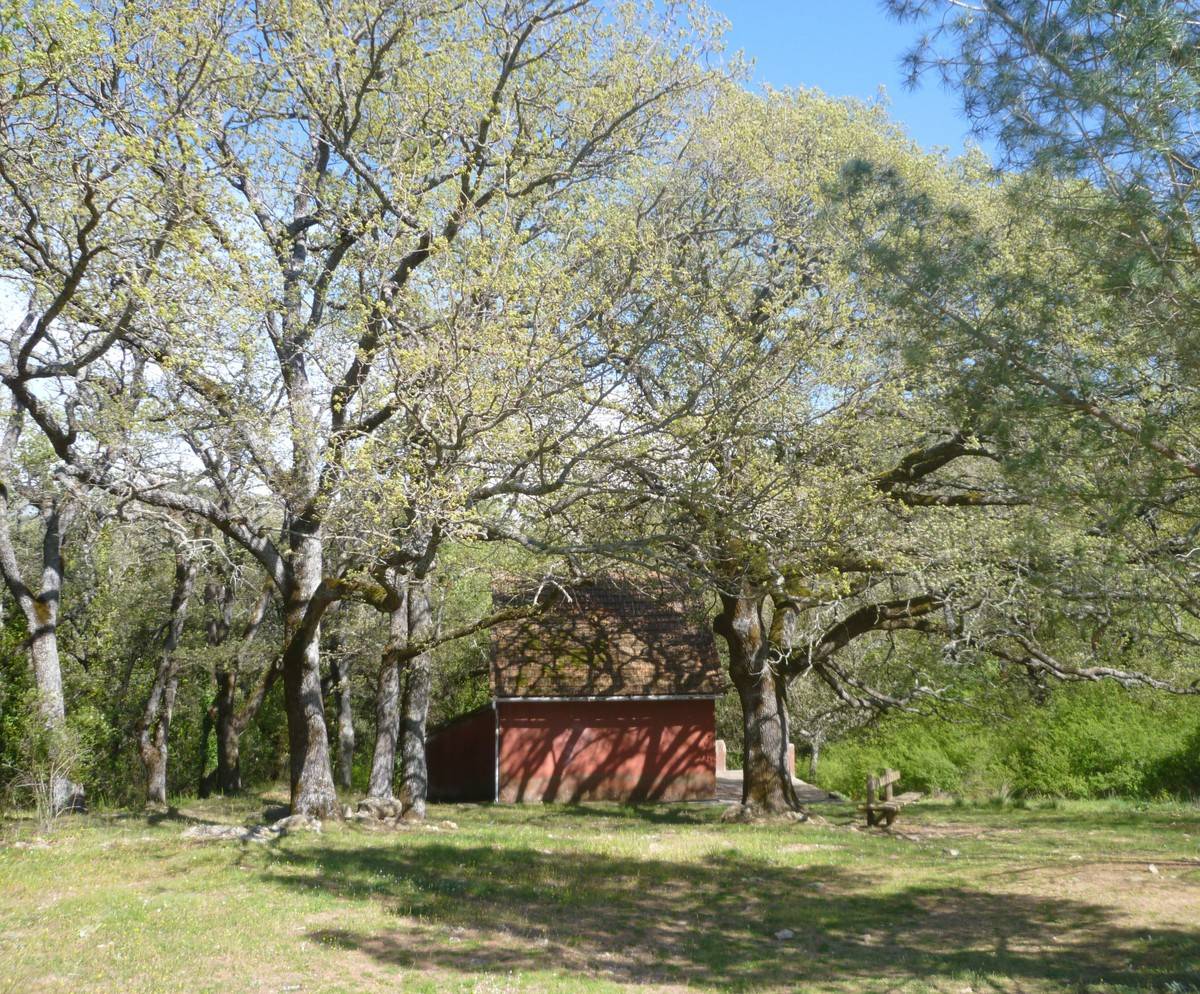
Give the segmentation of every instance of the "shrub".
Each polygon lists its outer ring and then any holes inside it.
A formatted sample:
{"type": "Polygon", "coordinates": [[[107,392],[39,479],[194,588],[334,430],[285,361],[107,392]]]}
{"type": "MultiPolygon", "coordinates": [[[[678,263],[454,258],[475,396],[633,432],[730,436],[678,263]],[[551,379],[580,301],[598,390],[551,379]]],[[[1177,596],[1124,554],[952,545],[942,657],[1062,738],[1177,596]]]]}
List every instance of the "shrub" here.
{"type": "Polygon", "coordinates": [[[1191,702],[1131,694],[1114,684],[1060,688],[1045,706],[1028,709],[1009,730],[1011,765],[1022,794],[1084,799],[1110,796],[1149,797],[1161,792],[1165,785],[1156,781],[1156,772],[1183,749],[1189,733],[1200,724],[1191,702]]]}
{"type": "Polygon", "coordinates": [[[863,796],[867,776],[888,767],[899,769],[903,775],[902,789],[972,795],[993,794],[1008,778],[1008,773],[996,758],[996,743],[983,735],[980,726],[958,724],[939,719],[905,715],[892,717],[826,748],[818,777],[821,786],[855,797],[863,796]]]}
{"type": "MultiPolygon", "coordinates": [[[[17,808],[32,808],[41,832],[48,832],[57,818],[68,810],[82,810],[82,799],[77,790],[78,772],[83,765],[83,750],[77,735],[68,727],[50,729],[37,720],[25,724],[24,736],[19,745],[17,761],[9,768],[8,791],[11,803],[17,808]]],[[[36,699],[29,699],[30,713],[36,713],[36,699]]]]}
{"type": "Polygon", "coordinates": [[[889,767],[901,769],[904,789],[943,791],[971,797],[1036,796],[1071,798],[1193,796],[1200,792],[1200,709],[1193,700],[1138,694],[1110,684],[1057,686],[1045,704],[1028,702],[1014,710],[1007,720],[985,719],[963,709],[938,718],[895,714],[826,748],[818,778],[821,786],[861,798],[867,774],[889,767]]]}

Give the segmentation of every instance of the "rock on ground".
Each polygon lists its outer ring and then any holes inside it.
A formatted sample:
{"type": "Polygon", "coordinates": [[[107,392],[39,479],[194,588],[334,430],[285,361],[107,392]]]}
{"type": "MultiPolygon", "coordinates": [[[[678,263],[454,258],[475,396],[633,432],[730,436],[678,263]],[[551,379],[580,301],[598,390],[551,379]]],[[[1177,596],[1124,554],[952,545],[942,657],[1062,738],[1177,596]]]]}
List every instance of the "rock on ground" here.
{"type": "Polygon", "coordinates": [[[266,842],[297,831],[309,831],[320,832],[322,828],[320,820],[308,815],[293,815],[281,819],[269,825],[243,826],[216,824],[201,824],[192,826],[184,830],[181,837],[189,840],[212,841],[266,842]]]}
{"type": "Polygon", "coordinates": [[[374,798],[368,797],[359,802],[354,816],[358,818],[369,817],[381,820],[398,819],[403,815],[403,808],[401,803],[393,798],[374,798]]]}

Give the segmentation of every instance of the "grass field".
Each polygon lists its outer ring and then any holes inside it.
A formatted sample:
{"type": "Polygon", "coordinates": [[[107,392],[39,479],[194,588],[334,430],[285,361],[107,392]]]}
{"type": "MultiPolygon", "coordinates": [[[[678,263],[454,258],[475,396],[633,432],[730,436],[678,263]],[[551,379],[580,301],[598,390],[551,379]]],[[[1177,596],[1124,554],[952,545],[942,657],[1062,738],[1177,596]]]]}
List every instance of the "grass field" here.
{"type": "Polygon", "coordinates": [[[347,824],[264,843],[186,841],[180,836],[192,821],[260,822],[269,796],[246,800],[185,803],[173,816],[95,815],[63,821],[47,840],[37,839],[32,822],[0,822],[0,992],[352,992],[878,991],[885,992],[1200,991],[1200,809],[1195,806],[1061,803],[1024,809],[927,803],[908,810],[893,835],[851,829],[852,808],[823,808],[827,825],[747,826],[721,824],[719,807],[432,807],[431,827],[382,833],[347,824]]]}

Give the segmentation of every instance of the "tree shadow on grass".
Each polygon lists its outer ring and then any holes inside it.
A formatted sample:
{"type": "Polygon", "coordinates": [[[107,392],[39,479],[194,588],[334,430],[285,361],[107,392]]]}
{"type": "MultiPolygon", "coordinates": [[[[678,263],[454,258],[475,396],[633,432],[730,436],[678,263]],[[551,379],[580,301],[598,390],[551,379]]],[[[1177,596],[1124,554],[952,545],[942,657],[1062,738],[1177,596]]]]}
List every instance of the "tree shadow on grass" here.
{"type": "MultiPolygon", "coordinates": [[[[473,808],[485,808],[506,824],[536,824],[543,827],[547,822],[547,817],[594,822],[598,819],[625,823],[632,828],[648,824],[691,826],[715,824],[730,806],[729,802],[716,800],[631,803],[600,802],[499,805],[490,803],[469,805],[473,808]]],[[[854,805],[829,801],[820,801],[804,807],[825,821],[836,824],[863,823],[854,805]]],[[[444,805],[442,809],[454,816],[453,805],[444,805]]]]}
{"type": "Polygon", "coordinates": [[[541,805],[531,805],[527,817],[513,817],[508,813],[519,809],[512,806],[496,809],[504,812],[507,823],[520,822],[545,824],[547,814],[557,818],[616,821],[625,822],[634,827],[648,823],[674,825],[696,825],[712,823],[727,806],[710,802],[672,802],[674,803],[619,804],[573,803],[541,805]]]}
{"type": "Polygon", "coordinates": [[[863,873],[826,865],[780,868],[726,850],[689,863],[532,849],[457,845],[437,842],[388,848],[321,846],[275,852],[288,869],[266,873],[269,882],[308,890],[314,884],[347,899],[376,901],[405,921],[385,930],[313,929],[308,937],[394,966],[464,973],[538,970],[631,983],[681,984],[725,991],[792,990],[798,983],[861,990],[915,979],[995,977],[995,988],[1021,990],[1076,986],[1099,979],[1136,988],[1200,982],[1200,931],[1134,929],[1116,921],[1110,909],[1062,898],[983,893],[960,886],[917,885],[885,892],[863,873]],[[775,938],[785,928],[796,934],[775,938]]]}
{"type": "Polygon", "coordinates": [[[1010,821],[1023,830],[1043,829],[1076,833],[1110,834],[1123,831],[1144,832],[1148,830],[1191,834],[1200,829],[1200,805],[1172,810],[1150,808],[1144,811],[1131,808],[1096,812],[1046,807],[1035,803],[1023,808],[994,805],[963,806],[947,805],[928,805],[913,809],[918,820],[939,819],[956,824],[981,826],[992,829],[1004,829],[1010,821]]]}

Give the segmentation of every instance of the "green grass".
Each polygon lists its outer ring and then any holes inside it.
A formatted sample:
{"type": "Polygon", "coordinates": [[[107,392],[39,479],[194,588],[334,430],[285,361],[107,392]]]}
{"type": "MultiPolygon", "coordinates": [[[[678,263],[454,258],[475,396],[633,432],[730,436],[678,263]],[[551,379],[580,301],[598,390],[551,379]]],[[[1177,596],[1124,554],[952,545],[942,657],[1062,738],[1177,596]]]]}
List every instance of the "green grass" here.
{"type": "Polygon", "coordinates": [[[715,806],[433,807],[431,823],[453,818],[457,829],[372,832],[351,824],[262,844],[184,841],[180,836],[191,820],[260,822],[264,800],[185,803],[175,818],[100,814],[61,822],[47,844],[32,843],[33,825],[12,819],[0,827],[0,992],[354,992],[874,991],[883,992],[1200,991],[1200,810],[1193,806],[1073,802],[1019,807],[924,804],[907,810],[894,835],[850,830],[851,808],[822,809],[827,825],[722,825],[715,806]]]}

